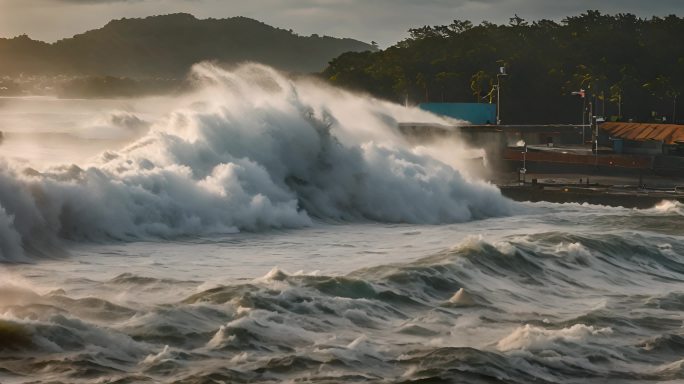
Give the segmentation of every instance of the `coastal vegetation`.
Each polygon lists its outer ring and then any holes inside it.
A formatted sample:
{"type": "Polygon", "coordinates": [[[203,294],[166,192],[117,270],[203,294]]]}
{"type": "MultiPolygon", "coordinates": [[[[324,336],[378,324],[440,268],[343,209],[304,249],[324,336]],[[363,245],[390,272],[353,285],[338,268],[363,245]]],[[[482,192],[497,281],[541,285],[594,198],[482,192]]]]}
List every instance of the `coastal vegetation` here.
{"type": "Polygon", "coordinates": [[[426,26],[409,30],[410,37],[382,51],[348,52],[332,60],[322,75],[333,84],[366,92],[378,97],[402,103],[443,102],[466,102],[495,103],[497,79],[501,85],[501,111],[503,123],[581,123],[583,112],[592,102],[595,114],[612,120],[661,121],[684,120],[684,109],[680,119],[676,110],[678,99],[684,90],[684,19],[673,15],[643,19],[631,14],[605,15],[595,10],[580,15],[568,17],[559,22],[549,20],[527,21],[515,15],[505,26],[484,21],[478,25],[462,20],[456,20],[449,25],[426,26]],[[505,67],[508,75],[496,79],[501,67],[505,67]],[[572,93],[585,90],[585,99],[572,93]]]}
{"type": "Polygon", "coordinates": [[[175,14],[135,19],[113,20],[103,27],[52,43],[33,40],[25,35],[0,40],[0,96],[47,94],[63,97],[126,97],[182,92],[192,88],[185,77],[192,65],[202,61],[213,61],[222,65],[232,65],[248,61],[260,62],[288,72],[317,73],[335,85],[368,93],[377,97],[401,103],[444,102],[497,103],[496,84],[500,84],[502,123],[580,123],[587,118],[592,103],[594,115],[616,120],[680,122],[684,120],[684,108],[678,106],[684,89],[684,18],[676,16],[641,18],[631,14],[606,15],[594,10],[559,21],[547,20],[527,21],[515,15],[507,24],[500,25],[484,21],[477,25],[465,20],[456,20],[448,25],[426,26],[410,29],[408,38],[381,51],[376,44],[317,35],[303,36],[244,17],[200,20],[189,14],[175,14]],[[508,76],[498,76],[501,67],[505,68],[508,76]],[[575,94],[584,89],[585,98],[575,94]]]}

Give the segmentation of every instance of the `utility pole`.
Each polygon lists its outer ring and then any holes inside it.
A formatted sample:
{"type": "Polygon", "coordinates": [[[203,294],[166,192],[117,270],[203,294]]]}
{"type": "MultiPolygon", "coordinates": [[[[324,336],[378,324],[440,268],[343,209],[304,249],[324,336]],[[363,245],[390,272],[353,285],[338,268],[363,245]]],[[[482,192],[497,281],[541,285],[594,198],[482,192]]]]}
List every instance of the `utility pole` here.
{"type": "Polygon", "coordinates": [[[622,118],[621,105],[622,104],[621,99],[621,91],[618,95],[618,118],[621,122],[622,118]]]}
{"type": "Polygon", "coordinates": [[[592,149],[594,156],[595,164],[595,168],[598,168],[598,123],[597,116],[594,115],[594,109],[598,109],[597,101],[594,94],[594,99],[589,101],[589,123],[590,129],[592,133],[592,149]]]}
{"type": "Polygon", "coordinates": [[[594,119],[593,112],[594,104],[590,99],[589,104],[589,124],[590,130],[592,134],[592,144],[596,139],[596,135],[594,129],[593,123],[594,119]]]}
{"type": "Polygon", "coordinates": [[[599,134],[598,129],[598,122],[597,117],[592,115],[592,122],[595,126],[594,140],[594,144],[595,152],[594,150],[595,158],[595,167],[598,168],[598,138],[599,134]]]}
{"type": "Polygon", "coordinates": [[[601,92],[602,106],[602,114],[601,116],[605,118],[606,114],[605,109],[606,111],[606,101],[605,92],[603,91],[601,92]]]}
{"type": "Polygon", "coordinates": [[[582,136],[583,146],[586,142],[585,135],[586,117],[585,119],[587,107],[586,106],[586,99],[583,95],[582,98],[582,136]]]}
{"type": "Polygon", "coordinates": [[[525,141],[523,144],[523,149],[522,153],[523,157],[523,166],[519,171],[519,182],[522,182],[522,184],[525,184],[526,180],[526,175],[527,171],[526,166],[526,154],[528,150],[527,148],[527,144],[525,141]]]}
{"type": "Polygon", "coordinates": [[[583,89],[578,90],[580,91],[572,92],[572,95],[577,95],[581,97],[582,99],[582,121],[581,125],[582,129],[582,144],[584,145],[586,140],[585,139],[585,124],[586,105],[585,90],[583,89]]]}
{"type": "Polygon", "coordinates": [[[674,95],[673,111],[672,124],[676,124],[676,114],[677,98],[677,94],[674,95]]]}
{"type": "Polygon", "coordinates": [[[500,78],[503,76],[507,76],[506,69],[505,67],[501,67],[499,68],[499,72],[497,75],[497,106],[496,110],[497,114],[496,117],[496,121],[497,125],[501,125],[500,113],[501,109],[500,94],[500,78]]]}

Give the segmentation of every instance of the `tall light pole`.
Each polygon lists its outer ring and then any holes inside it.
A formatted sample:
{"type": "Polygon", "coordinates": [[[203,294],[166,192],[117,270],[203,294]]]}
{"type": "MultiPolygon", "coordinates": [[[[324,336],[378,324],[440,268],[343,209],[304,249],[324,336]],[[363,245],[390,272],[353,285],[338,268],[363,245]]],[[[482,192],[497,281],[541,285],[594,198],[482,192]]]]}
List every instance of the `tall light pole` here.
{"type": "Polygon", "coordinates": [[[500,100],[500,78],[503,76],[507,76],[506,69],[505,67],[501,67],[499,68],[499,72],[497,75],[497,112],[496,119],[497,125],[501,125],[500,114],[501,109],[500,100]]]}
{"type": "Polygon", "coordinates": [[[526,167],[526,163],[527,143],[523,141],[523,149],[522,153],[523,159],[523,166],[519,171],[519,183],[521,180],[524,185],[526,181],[526,171],[527,173],[526,167]]]}
{"type": "Polygon", "coordinates": [[[676,124],[676,114],[677,98],[677,94],[674,95],[673,111],[672,124],[676,124]]]}
{"type": "Polygon", "coordinates": [[[592,146],[593,146],[595,138],[594,125],[593,127],[594,111],[594,95],[589,95],[588,100],[588,111],[587,109],[588,114],[587,119],[588,117],[588,123],[590,131],[591,137],[592,146]]]}
{"type": "Polygon", "coordinates": [[[579,89],[581,90],[573,92],[570,94],[580,96],[582,99],[582,125],[581,123],[582,131],[582,143],[584,146],[585,142],[585,121],[586,105],[585,90],[583,89],[579,89]]]}
{"type": "Polygon", "coordinates": [[[599,167],[598,166],[598,138],[599,134],[598,129],[598,121],[597,117],[592,115],[591,120],[591,124],[595,124],[595,130],[593,136],[593,140],[595,163],[595,168],[599,167]]]}
{"type": "Polygon", "coordinates": [[[618,95],[618,120],[621,121],[622,121],[622,108],[621,91],[618,95]]]}
{"type": "Polygon", "coordinates": [[[585,118],[586,114],[586,100],[583,95],[582,98],[582,142],[583,146],[586,142],[585,135],[585,130],[586,120],[585,118]]]}

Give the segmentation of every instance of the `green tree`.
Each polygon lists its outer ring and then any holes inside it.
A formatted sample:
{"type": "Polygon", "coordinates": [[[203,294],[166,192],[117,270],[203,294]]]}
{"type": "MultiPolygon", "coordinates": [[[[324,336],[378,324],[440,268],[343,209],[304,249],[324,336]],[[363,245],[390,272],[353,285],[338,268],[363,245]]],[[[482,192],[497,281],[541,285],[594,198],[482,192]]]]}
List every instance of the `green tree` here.
{"type": "Polygon", "coordinates": [[[410,30],[408,38],[387,49],[363,56],[369,62],[362,65],[336,61],[323,74],[335,84],[359,88],[379,97],[402,102],[408,94],[413,101],[430,99],[460,102],[490,100],[492,87],[500,63],[505,62],[509,73],[501,89],[503,114],[509,123],[577,123],[579,119],[578,99],[570,93],[582,88],[595,97],[599,112],[637,121],[650,119],[651,110],[663,115],[671,116],[675,100],[684,90],[684,45],[680,42],[684,33],[684,18],[676,16],[642,19],[630,14],[605,15],[598,11],[590,10],[581,14],[567,17],[560,22],[541,20],[529,22],[516,15],[505,26],[483,21],[478,26],[467,21],[455,20],[450,25],[425,26],[410,30]],[[368,67],[374,69],[369,77],[368,67]]]}

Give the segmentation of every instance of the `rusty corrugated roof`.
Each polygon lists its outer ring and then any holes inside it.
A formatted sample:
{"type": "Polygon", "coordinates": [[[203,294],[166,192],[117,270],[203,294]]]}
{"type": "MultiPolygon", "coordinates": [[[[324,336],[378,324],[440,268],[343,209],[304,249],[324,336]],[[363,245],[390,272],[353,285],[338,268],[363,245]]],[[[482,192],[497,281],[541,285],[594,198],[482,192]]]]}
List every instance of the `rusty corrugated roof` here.
{"type": "Polygon", "coordinates": [[[684,142],[684,125],[664,124],[634,123],[614,122],[605,122],[600,125],[600,128],[608,132],[610,136],[627,140],[642,141],[651,140],[662,141],[666,144],[673,144],[676,142],[684,142]]]}

